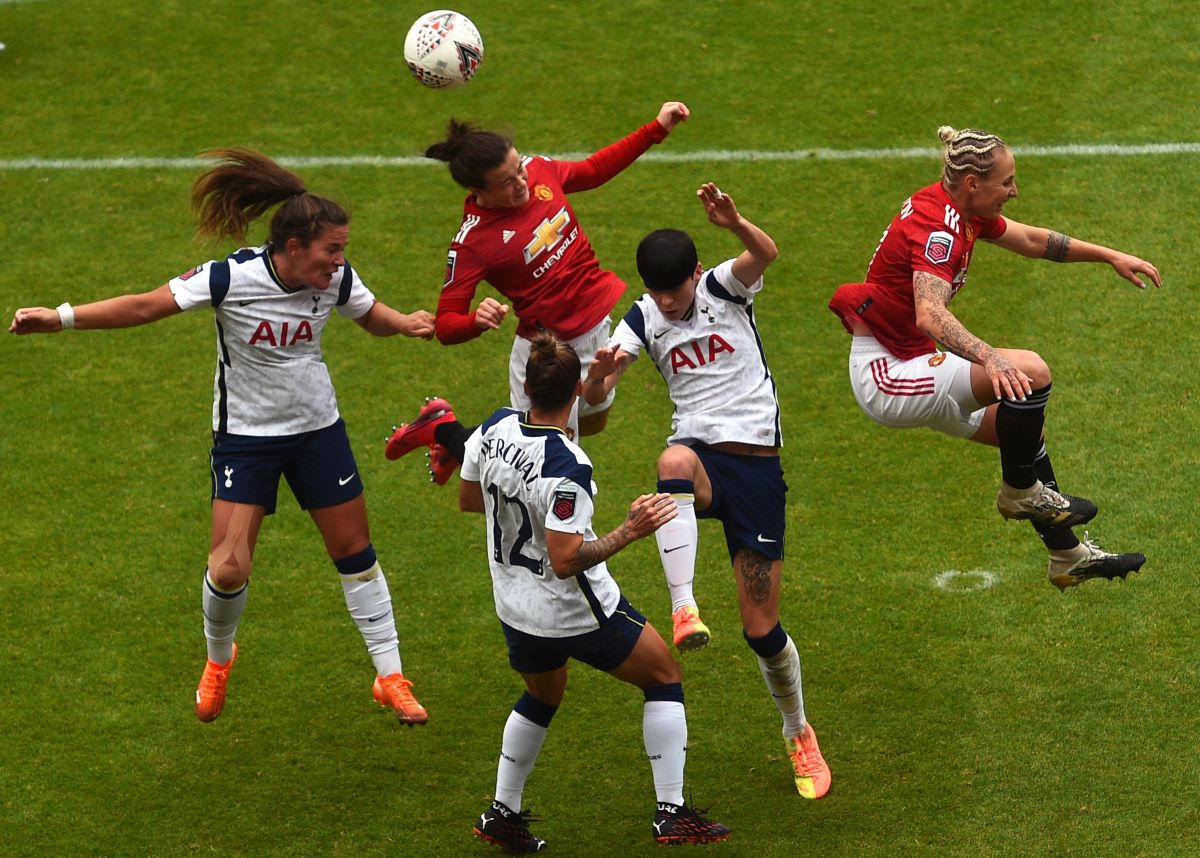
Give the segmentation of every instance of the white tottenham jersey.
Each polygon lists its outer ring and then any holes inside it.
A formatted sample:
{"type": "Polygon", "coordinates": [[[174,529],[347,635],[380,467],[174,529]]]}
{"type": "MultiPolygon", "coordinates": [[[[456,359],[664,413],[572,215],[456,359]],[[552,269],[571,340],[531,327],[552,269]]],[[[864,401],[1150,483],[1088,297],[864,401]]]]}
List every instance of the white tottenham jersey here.
{"type": "Polygon", "coordinates": [[[641,295],[615,329],[610,342],[636,358],[645,349],[665,379],[675,409],[668,444],[694,441],[706,444],[736,442],[777,447],[782,445],[779,410],[773,380],[755,323],[753,300],[762,287],[762,279],[747,287],[733,275],[731,259],[703,273],[697,286],[692,311],[686,319],[667,321],[648,294],[641,295]]]}
{"type": "Polygon", "coordinates": [[[488,549],[496,612],[503,622],[525,633],[546,637],[565,637],[592,631],[615,610],[621,593],[604,562],[565,580],[555,576],[546,548],[545,530],[582,535],[587,542],[597,538],[591,527],[595,489],[589,457],[557,428],[527,424],[521,411],[503,407],[476,429],[468,440],[461,469],[462,479],[481,483],[486,511],[488,549]]]}
{"type": "Polygon", "coordinates": [[[291,291],[279,280],[265,247],[240,249],[222,261],[209,261],[168,282],[176,303],[185,311],[206,305],[214,309],[217,339],[217,366],[214,381],[213,429],[230,434],[274,437],[316,430],[331,425],[339,416],[334,389],[319,346],[322,333],[335,305],[341,314],[355,320],[369,311],[376,300],[347,262],[326,291],[309,287],[291,291]]]}

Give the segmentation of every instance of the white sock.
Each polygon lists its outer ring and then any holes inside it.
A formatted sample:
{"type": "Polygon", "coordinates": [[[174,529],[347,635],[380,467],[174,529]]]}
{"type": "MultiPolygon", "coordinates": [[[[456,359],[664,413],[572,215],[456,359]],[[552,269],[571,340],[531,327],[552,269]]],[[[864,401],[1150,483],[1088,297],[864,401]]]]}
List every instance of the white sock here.
{"type": "Polygon", "coordinates": [[[398,638],[390,595],[384,574],[377,561],[372,567],[356,575],[340,575],[348,611],[359,629],[375,667],[377,675],[385,677],[402,671],[398,638]]]}
{"type": "Polygon", "coordinates": [[[801,669],[801,664],[797,649],[789,635],[786,645],[780,652],[768,659],[757,656],[761,673],[776,705],[783,717],[783,735],[786,737],[800,735],[806,723],[803,703],[801,669]]]}
{"type": "Polygon", "coordinates": [[[548,730],[539,725],[514,710],[509,715],[503,733],[502,746],[497,771],[495,799],[515,812],[520,812],[523,792],[526,781],[533,768],[548,730]]]}
{"type": "Polygon", "coordinates": [[[672,494],[679,510],[676,518],[659,528],[655,535],[659,553],[672,601],[672,613],[685,606],[696,606],[693,587],[698,538],[698,529],[693,494],[672,494]]]}
{"type": "Polygon", "coordinates": [[[651,700],[644,703],[643,728],[644,746],[651,765],[657,801],[680,805],[684,803],[683,796],[684,773],[687,745],[687,722],[683,703],[663,700],[651,700]]]}
{"type": "Polygon", "coordinates": [[[207,644],[208,658],[217,664],[225,664],[232,658],[234,641],[238,624],[246,603],[248,584],[243,584],[239,589],[232,591],[223,590],[212,581],[206,568],[202,590],[202,607],[204,631],[207,644]]]}

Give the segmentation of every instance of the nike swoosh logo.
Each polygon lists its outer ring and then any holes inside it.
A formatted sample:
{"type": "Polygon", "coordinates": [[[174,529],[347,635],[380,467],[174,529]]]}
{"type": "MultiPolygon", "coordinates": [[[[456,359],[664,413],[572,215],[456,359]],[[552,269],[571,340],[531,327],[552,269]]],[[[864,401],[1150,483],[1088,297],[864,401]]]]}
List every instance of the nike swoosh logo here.
{"type": "Polygon", "coordinates": [[[757,540],[761,543],[777,543],[778,540],[766,538],[761,533],[757,535],[757,540]]]}
{"type": "Polygon", "coordinates": [[[656,340],[660,338],[666,334],[667,332],[665,329],[664,331],[658,332],[654,334],[653,338],[656,340]]]}
{"type": "Polygon", "coordinates": [[[352,480],[356,473],[353,473],[347,477],[343,479],[339,478],[338,482],[339,486],[344,486],[352,480]]]}
{"type": "Polygon", "coordinates": [[[669,553],[686,547],[690,544],[685,544],[669,548],[664,548],[662,553],[669,553]]]}
{"type": "Polygon", "coordinates": [[[246,306],[255,303],[261,299],[254,299],[250,300],[239,301],[239,306],[246,306]]]}

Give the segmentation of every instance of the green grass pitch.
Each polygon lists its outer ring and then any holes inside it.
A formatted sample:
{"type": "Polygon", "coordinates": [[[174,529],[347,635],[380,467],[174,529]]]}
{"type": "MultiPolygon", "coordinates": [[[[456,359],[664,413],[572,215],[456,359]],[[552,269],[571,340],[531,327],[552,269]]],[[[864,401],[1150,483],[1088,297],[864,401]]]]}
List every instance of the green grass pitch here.
{"type": "MultiPolygon", "coordinates": [[[[790,526],[782,615],[804,658],[806,707],[835,775],[832,793],[811,804],[794,795],[774,709],[741,636],[720,528],[703,524],[697,590],[714,643],[683,660],[690,729],[689,792],[734,831],[714,856],[1194,855],[1200,853],[1196,492],[1198,467],[1195,236],[1200,29],[1190,4],[1157,0],[999,4],[726,2],[516,3],[476,0],[460,7],[481,28],[487,51],[477,80],[455,92],[426,91],[410,78],[400,55],[406,27],[427,6],[405,2],[0,2],[0,313],[145,289],[231,248],[197,241],[186,198],[196,167],[28,166],[28,159],[190,158],[208,147],[243,144],[276,156],[418,156],[454,116],[513,131],[523,152],[588,154],[652,118],[663,100],[683,99],[694,113],[656,152],[695,159],[643,160],[604,187],[572,199],[601,261],[634,285],[633,250],[645,231],[668,224],[691,230],[707,263],[735,253],[734,238],[707,225],[693,192],[713,179],[780,245],[757,312],[783,409],[790,526]],[[846,381],[847,338],[824,305],[835,285],[861,276],[880,233],[907,194],[936,179],[938,125],[992,129],[1017,147],[1019,197],[1006,214],[1145,256],[1161,268],[1165,287],[1139,293],[1104,267],[1033,262],[982,246],[954,310],[989,342],[1040,350],[1056,376],[1047,429],[1062,485],[1101,504],[1090,532],[1110,549],[1146,553],[1144,573],[1059,594],[1045,579],[1045,554],[1026,526],[1004,523],[994,511],[996,453],[926,432],[886,431],[857,411],[846,381]],[[731,154],[916,148],[929,157],[755,159],[731,154]],[[1092,155],[1065,146],[1185,144],[1138,155],[1092,155]],[[938,587],[939,574],[991,572],[991,587],[969,586],[938,587]]],[[[210,726],[195,720],[191,699],[205,657],[198,597],[208,538],[207,460],[214,351],[212,324],[198,312],[130,331],[0,339],[0,855],[490,856],[469,828],[490,797],[502,723],[519,692],[493,612],[481,521],[457,513],[452,490],[430,486],[416,461],[386,462],[383,439],[430,394],[446,395],[468,421],[504,403],[511,320],[502,331],[461,347],[371,338],[344,321],[331,323],[324,346],[367,489],[374,541],[392,586],[407,674],[432,717],[425,729],[403,730],[370,699],[371,668],[315,529],[286,493],[263,529],[226,712],[210,726]]],[[[554,855],[650,855],[653,791],[641,744],[639,692],[593,671],[577,668],[524,797],[554,855]]],[[[347,203],[353,212],[350,258],[382,300],[401,309],[435,306],[447,244],[459,223],[462,191],[433,165],[297,167],[312,189],[347,203]]],[[[671,412],[657,374],[639,365],[624,380],[607,432],[587,442],[599,482],[597,529],[614,526],[634,496],[650,489],[671,412]]],[[[650,539],[610,563],[630,599],[666,630],[670,607],[650,539]]]]}

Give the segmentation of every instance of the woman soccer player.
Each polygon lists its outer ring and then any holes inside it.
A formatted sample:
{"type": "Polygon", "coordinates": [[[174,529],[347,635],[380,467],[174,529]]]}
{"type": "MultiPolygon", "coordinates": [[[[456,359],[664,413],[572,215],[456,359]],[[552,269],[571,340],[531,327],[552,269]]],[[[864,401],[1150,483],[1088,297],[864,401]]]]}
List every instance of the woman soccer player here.
{"type": "Polygon", "coordinates": [[[571,346],[546,333],[532,341],[523,384],[531,405],[527,413],[508,408],[497,411],[469,437],[461,473],[460,508],[486,514],[488,549],[496,610],[507,641],[510,665],[522,675],[526,689],[509,715],[503,734],[494,801],[475,823],[475,835],[516,852],[539,852],[546,844],[528,830],[528,813],[521,810],[523,790],[567,685],[567,662],[572,657],[640,688],[644,695],[643,738],[652,771],[657,801],[651,833],[659,843],[709,843],[728,839],[729,828],[702,816],[684,804],[683,792],[687,734],[680,669],[658,633],[624,597],[604,561],[630,543],[648,535],[675,516],[675,505],[668,494],[642,495],[632,504],[626,521],[599,539],[592,529],[594,487],[591,463],[584,452],[566,437],[566,428],[580,389],[580,360],[571,346]]]}
{"type": "Polygon", "coordinates": [[[204,235],[243,239],[251,221],[275,207],[266,244],[201,264],[147,293],[125,295],[75,307],[18,309],[9,330],[16,334],[53,333],[68,329],[111,329],[147,324],[198,306],[212,307],[216,319],[217,351],[213,412],[211,544],[201,593],[208,658],[196,695],[196,715],[204,722],[215,720],[223,709],[229,673],[237,654],[235,633],[245,605],[256,540],[264,517],[274,512],[279,478],[284,475],[301,507],[308,510],[340,575],[348,608],[362,634],[377,672],[372,694],[405,724],[422,724],[428,719],[403,673],[390,594],[370,539],[362,485],[320,347],[322,333],[334,309],[373,335],[431,338],[434,318],[425,310],[405,315],[376,300],[343,256],[349,237],[349,216],[338,204],[308,191],[300,178],[261,154],[242,149],[215,150],[218,162],[196,179],[191,199],[204,235]]]}
{"type": "Polygon", "coordinates": [[[736,235],[745,249],[736,257],[707,270],[701,266],[693,240],[687,233],[672,229],[655,230],[644,238],[637,249],[637,268],[647,290],[615,328],[611,344],[598,351],[583,390],[591,402],[606,398],[625,370],[644,350],[664,378],[674,408],[673,433],[657,462],[658,491],[672,493],[679,508],[679,516],[655,534],[672,602],[674,644],[683,652],[707,645],[711,630],[701,621],[693,591],[699,518],[717,518],[723,523],[728,552],[739,585],[738,598],[744,638],[755,654],[761,674],[782,717],[782,730],[798,793],[809,800],[823,797],[831,786],[831,773],[804,710],[800,656],[794,642],[779,622],[779,608],[786,525],[786,490],[779,455],[782,438],[775,386],[754,320],[754,300],[763,287],[762,275],[779,253],[768,233],[742,217],[731,197],[708,182],[696,192],[711,223],[736,235]]]}
{"type": "MultiPolygon", "coordinates": [[[[593,189],[612,179],[690,115],[682,102],[665,102],[656,118],[631,134],[578,162],[522,155],[507,136],[451,120],[446,139],[427,148],[426,156],[447,162],[453,180],[468,190],[462,223],[449,248],[445,279],[437,306],[436,335],[443,344],[463,343],[499,327],[510,307],[489,296],[470,309],[479,283],[485,280],[510,301],[519,321],[509,360],[510,400],[515,409],[530,407],[522,384],[531,341],[540,331],[548,331],[571,344],[580,357],[584,371],[610,334],[610,313],[627,286],[617,275],[600,267],[567,195],[593,189]]],[[[462,447],[470,430],[457,423],[448,401],[433,398],[411,423],[396,430],[387,447],[387,457],[395,459],[415,449],[431,447],[431,469],[436,483],[444,484],[462,457],[462,447]]],[[[583,437],[603,430],[612,398],[598,403],[580,402],[577,415],[572,415],[570,429],[583,437]]]]}
{"type": "Polygon", "coordinates": [[[866,282],[841,285],[829,304],[853,338],[849,361],[850,382],[858,404],[875,421],[894,428],[925,427],[999,448],[1002,480],[996,504],[1003,518],[1029,520],[1049,551],[1049,580],[1062,590],[1094,578],[1122,577],[1141,568],[1146,558],[1140,553],[1115,554],[1103,551],[1090,539],[1081,543],[1070,528],[1087,522],[1098,512],[1093,502],[1060,493],[1043,435],[1045,410],[1051,391],[1051,371],[1042,357],[1034,351],[994,347],[969,331],[949,309],[949,302],[964,285],[975,241],[981,239],[1023,256],[1059,262],[1104,262],[1139,288],[1162,284],[1156,267],[1140,258],[1039,227],[1031,227],[1002,216],[1004,205],[1018,195],[1013,154],[1003,140],[989,132],[941,127],[938,132],[944,147],[942,180],[912,194],[885,231],[868,266],[866,282]]]}

